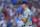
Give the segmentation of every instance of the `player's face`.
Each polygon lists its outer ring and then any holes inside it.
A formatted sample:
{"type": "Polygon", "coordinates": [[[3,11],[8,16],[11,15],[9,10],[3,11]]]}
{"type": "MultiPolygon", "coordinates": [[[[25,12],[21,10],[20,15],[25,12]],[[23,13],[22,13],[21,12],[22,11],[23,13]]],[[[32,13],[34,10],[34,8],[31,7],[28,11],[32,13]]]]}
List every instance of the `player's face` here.
{"type": "Polygon", "coordinates": [[[23,5],[19,5],[24,8],[26,5],[27,4],[21,4],[23,5]]]}

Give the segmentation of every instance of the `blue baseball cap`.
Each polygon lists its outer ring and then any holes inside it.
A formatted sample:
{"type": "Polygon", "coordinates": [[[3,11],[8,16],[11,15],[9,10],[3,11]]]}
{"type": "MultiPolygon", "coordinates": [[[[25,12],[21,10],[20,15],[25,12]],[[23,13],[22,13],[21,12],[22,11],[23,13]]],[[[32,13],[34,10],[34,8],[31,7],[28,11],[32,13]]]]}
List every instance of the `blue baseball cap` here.
{"type": "Polygon", "coordinates": [[[20,3],[21,5],[24,4],[28,5],[28,2],[24,1],[20,1],[22,2],[20,3]]]}

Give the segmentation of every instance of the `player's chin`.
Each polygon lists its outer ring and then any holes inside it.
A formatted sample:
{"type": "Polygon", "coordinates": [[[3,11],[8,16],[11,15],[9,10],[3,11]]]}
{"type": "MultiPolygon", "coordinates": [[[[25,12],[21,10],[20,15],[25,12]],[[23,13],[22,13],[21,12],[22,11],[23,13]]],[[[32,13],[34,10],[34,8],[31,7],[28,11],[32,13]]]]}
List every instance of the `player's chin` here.
{"type": "Polygon", "coordinates": [[[27,20],[26,18],[25,18],[22,19],[25,24],[27,20]]]}

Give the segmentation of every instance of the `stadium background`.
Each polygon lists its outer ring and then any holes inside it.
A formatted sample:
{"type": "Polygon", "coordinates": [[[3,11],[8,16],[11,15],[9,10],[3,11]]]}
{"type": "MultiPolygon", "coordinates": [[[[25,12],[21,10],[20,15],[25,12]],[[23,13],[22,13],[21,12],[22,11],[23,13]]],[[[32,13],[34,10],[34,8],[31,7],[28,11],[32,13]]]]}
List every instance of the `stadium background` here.
{"type": "MultiPolygon", "coordinates": [[[[0,27],[5,27],[6,26],[7,27],[8,24],[8,27],[17,27],[17,25],[19,25],[19,23],[17,23],[17,21],[21,22],[18,16],[17,11],[20,6],[20,3],[21,1],[27,1],[28,2],[28,6],[32,13],[32,15],[31,15],[32,17],[31,17],[31,20],[32,20],[32,27],[40,27],[40,0],[0,0],[0,27]],[[14,25],[16,25],[14,26],[14,25]]],[[[20,24],[21,24],[21,23],[20,24]]]]}

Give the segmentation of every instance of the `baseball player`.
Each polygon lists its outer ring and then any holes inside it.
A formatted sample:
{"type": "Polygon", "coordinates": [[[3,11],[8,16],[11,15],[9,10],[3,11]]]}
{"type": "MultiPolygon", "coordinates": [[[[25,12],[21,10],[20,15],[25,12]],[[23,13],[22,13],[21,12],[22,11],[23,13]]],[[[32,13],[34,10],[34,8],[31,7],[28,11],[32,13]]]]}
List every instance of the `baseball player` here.
{"type": "Polygon", "coordinates": [[[22,19],[24,23],[25,26],[23,27],[32,27],[32,21],[30,20],[31,14],[31,12],[29,8],[28,7],[28,3],[26,1],[22,1],[20,5],[22,8],[23,6],[24,12],[22,19]]]}

